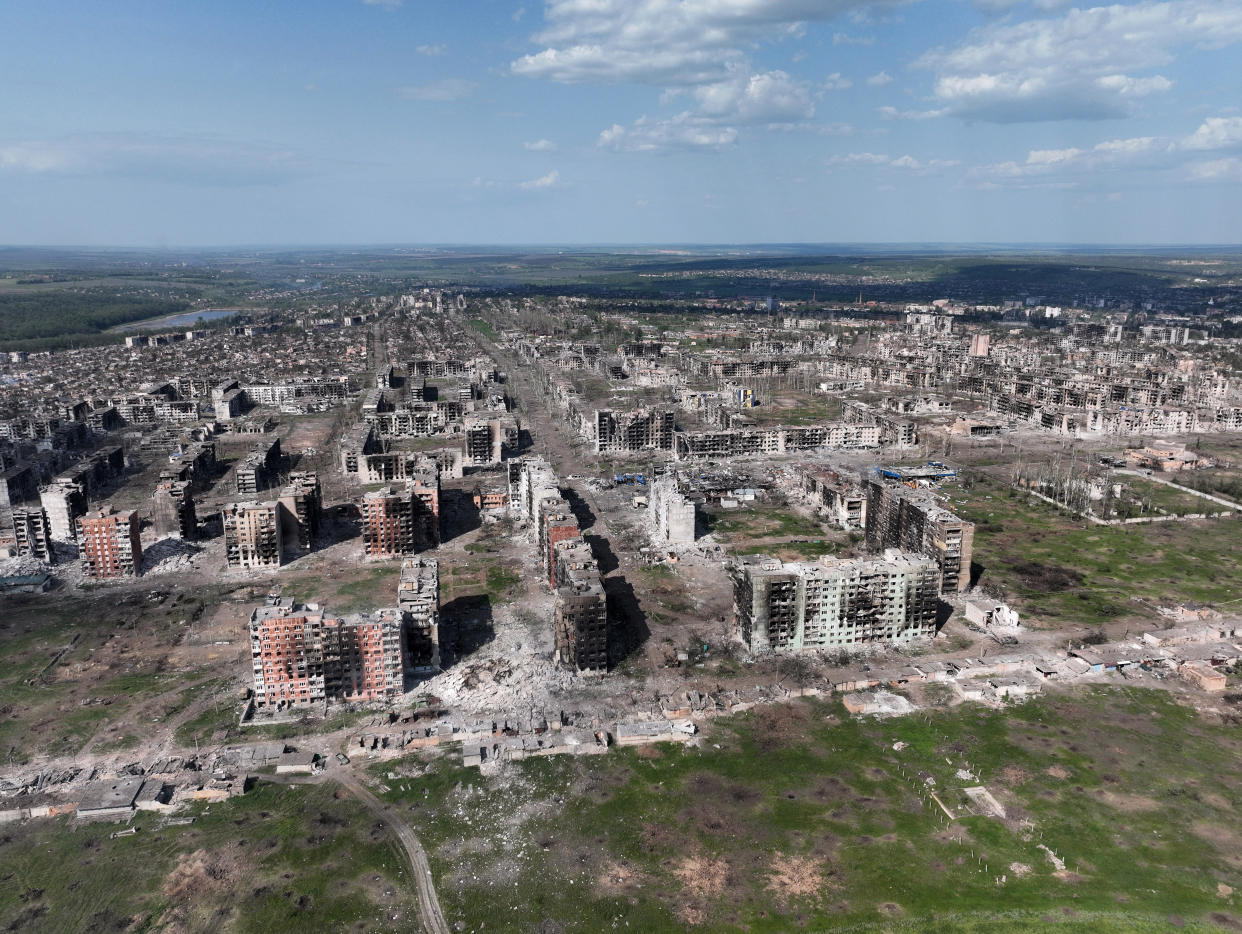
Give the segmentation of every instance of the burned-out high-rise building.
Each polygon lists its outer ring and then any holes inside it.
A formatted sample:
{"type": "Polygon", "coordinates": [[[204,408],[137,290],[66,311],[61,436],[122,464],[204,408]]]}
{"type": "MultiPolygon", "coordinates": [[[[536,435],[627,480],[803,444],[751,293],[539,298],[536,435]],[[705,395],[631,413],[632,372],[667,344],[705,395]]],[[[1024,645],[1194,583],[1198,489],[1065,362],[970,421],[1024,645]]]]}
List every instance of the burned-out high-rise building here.
{"type": "Polygon", "coordinates": [[[141,574],[142,554],[138,513],[132,510],[122,511],[107,506],[78,518],[80,550],[84,573],[92,579],[108,579],[141,574]]]}
{"type": "Polygon", "coordinates": [[[290,474],[286,485],[280,492],[278,499],[284,546],[288,551],[303,554],[310,552],[318,532],[322,514],[322,493],[318,477],[314,472],[297,471],[290,474]]]}
{"type": "Polygon", "coordinates": [[[877,477],[867,480],[866,540],[869,547],[874,549],[897,548],[926,555],[935,560],[941,572],[941,590],[946,593],[964,592],[970,586],[974,530],[973,523],[960,518],[941,504],[930,490],[912,488],[901,484],[889,482],[877,477]]]}
{"type": "Polygon", "coordinates": [[[404,486],[391,486],[365,494],[361,504],[363,539],[366,556],[371,559],[384,559],[413,554],[435,546],[439,542],[438,525],[438,490],[418,486],[408,480],[404,486]]]}
{"type": "Polygon", "coordinates": [[[439,595],[439,567],[436,558],[413,558],[403,561],[398,585],[397,598],[398,607],[403,614],[407,633],[406,640],[410,664],[416,674],[429,674],[438,671],[441,665],[439,595]]]}
{"type": "Polygon", "coordinates": [[[166,480],[157,484],[153,495],[152,506],[152,519],[154,530],[159,537],[174,537],[189,541],[195,538],[197,533],[197,517],[190,482],[185,480],[166,480]]]}
{"type": "Polygon", "coordinates": [[[754,652],[849,648],[878,644],[903,644],[934,636],[940,577],[936,563],[928,557],[891,551],[881,558],[841,559],[826,557],[816,562],[786,563],[759,555],[745,556],[732,563],[729,572],[734,586],[735,620],[740,639],[754,652]]]}
{"type": "Polygon", "coordinates": [[[18,555],[31,556],[48,563],[55,563],[56,559],[50,525],[45,511],[41,506],[32,505],[15,508],[12,513],[13,521],[13,535],[18,555]]]}
{"type": "Polygon", "coordinates": [[[283,539],[279,505],[276,501],[235,503],[226,506],[222,515],[227,567],[241,569],[272,568],[280,567],[283,557],[283,539]]]}

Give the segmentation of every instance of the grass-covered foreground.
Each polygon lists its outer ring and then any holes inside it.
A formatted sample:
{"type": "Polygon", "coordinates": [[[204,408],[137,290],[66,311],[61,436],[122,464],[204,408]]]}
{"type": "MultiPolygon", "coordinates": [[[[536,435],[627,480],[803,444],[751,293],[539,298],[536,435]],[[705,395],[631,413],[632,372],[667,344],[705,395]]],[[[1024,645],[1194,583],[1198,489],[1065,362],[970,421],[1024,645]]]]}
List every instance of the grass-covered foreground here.
{"type": "Polygon", "coordinates": [[[426,775],[388,780],[387,799],[405,813],[428,846],[446,919],[471,931],[855,931],[1025,931],[1037,928],[1083,931],[1213,930],[1242,924],[1242,817],[1238,727],[1204,720],[1162,692],[1112,688],[1059,694],[1004,713],[969,705],[931,714],[884,721],[855,721],[834,704],[811,702],[763,709],[713,725],[695,747],[664,746],[592,757],[526,760],[491,776],[441,763],[426,775]],[[964,793],[979,785],[991,792],[1006,816],[987,816],[964,793]],[[949,822],[931,792],[958,818],[949,822]]]}
{"type": "Polygon", "coordinates": [[[128,826],[138,827],[136,835],[111,838],[124,824],[88,823],[69,817],[0,827],[0,930],[60,934],[67,932],[268,932],[294,930],[322,932],[376,932],[417,930],[417,910],[401,854],[385,830],[352,798],[334,793],[331,786],[289,787],[262,783],[245,797],[198,808],[191,826],[162,826],[162,819],[143,813],[128,826]]]}

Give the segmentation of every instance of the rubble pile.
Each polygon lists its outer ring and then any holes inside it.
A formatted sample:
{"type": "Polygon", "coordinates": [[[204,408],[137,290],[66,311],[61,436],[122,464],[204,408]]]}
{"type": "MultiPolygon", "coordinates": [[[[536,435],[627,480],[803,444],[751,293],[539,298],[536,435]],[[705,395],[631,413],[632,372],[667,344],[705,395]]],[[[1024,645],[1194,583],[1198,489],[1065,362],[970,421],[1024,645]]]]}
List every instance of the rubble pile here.
{"type": "Polygon", "coordinates": [[[158,541],[147,547],[143,553],[143,575],[157,575],[187,571],[197,567],[197,560],[203,552],[202,547],[174,538],[167,538],[158,541]]]}

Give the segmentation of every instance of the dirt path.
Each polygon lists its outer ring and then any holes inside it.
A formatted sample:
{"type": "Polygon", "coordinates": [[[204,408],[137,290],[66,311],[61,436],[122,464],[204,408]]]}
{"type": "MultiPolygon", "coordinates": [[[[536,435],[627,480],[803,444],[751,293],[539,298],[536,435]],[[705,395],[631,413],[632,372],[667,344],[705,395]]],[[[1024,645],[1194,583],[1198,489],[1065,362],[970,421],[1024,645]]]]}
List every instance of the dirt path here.
{"type": "MultiPolygon", "coordinates": [[[[145,722],[148,729],[152,711],[161,709],[166,702],[175,698],[183,692],[202,685],[218,678],[220,674],[210,674],[194,680],[179,683],[175,686],[159,694],[144,699],[133,706],[119,720],[106,722],[84,745],[76,755],[80,757],[91,754],[97,744],[106,739],[112,733],[123,734],[127,727],[138,728],[139,724],[145,722]]],[[[170,739],[176,724],[171,724],[174,719],[179,723],[187,711],[199,703],[201,699],[197,699],[175,715],[164,728],[170,739]]],[[[134,754],[142,757],[154,747],[153,743],[147,743],[134,754]]]]}
{"type": "Polygon", "coordinates": [[[377,798],[351,772],[345,771],[331,777],[356,796],[375,816],[393,831],[405,851],[410,862],[419,902],[420,915],[424,929],[431,934],[449,934],[450,930],[441,910],[434,887],[434,882],[425,851],[409,824],[392,813],[391,809],[377,798]]]}
{"type": "Polygon", "coordinates": [[[408,858],[418,898],[420,919],[426,934],[450,934],[450,930],[444,917],[435,892],[433,879],[424,849],[410,826],[366,788],[348,768],[335,771],[311,776],[296,775],[266,776],[262,780],[289,785],[304,785],[335,782],[354,794],[362,804],[396,836],[408,858]]]}

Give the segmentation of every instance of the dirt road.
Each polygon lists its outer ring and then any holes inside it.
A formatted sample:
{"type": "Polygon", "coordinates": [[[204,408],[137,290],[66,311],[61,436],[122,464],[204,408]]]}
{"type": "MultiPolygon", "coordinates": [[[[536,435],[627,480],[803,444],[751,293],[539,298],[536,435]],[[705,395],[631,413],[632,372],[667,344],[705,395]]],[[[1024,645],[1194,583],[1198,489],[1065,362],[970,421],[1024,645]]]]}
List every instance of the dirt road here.
{"type": "Polygon", "coordinates": [[[424,929],[430,934],[449,934],[450,930],[441,910],[435,890],[432,875],[425,851],[411,827],[373,794],[351,772],[343,771],[330,777],[353,793],[375,816],[389,827],[399,840],[410,862],[419,902],[420,916],[424,929]]]}

